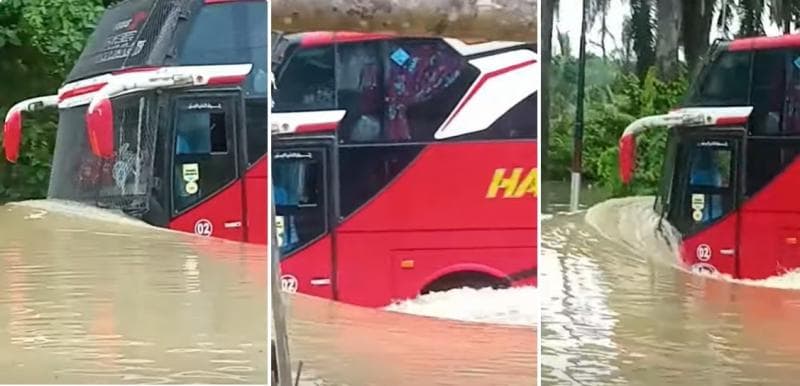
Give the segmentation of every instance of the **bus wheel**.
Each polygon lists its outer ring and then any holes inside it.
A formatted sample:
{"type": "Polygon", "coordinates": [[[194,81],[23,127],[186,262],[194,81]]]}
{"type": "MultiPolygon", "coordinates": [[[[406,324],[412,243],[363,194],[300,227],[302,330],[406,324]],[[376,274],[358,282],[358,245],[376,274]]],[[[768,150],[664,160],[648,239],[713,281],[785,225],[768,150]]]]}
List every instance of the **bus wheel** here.
{"type": "Polygon", "coordinates": [[[441,292],[464,287],[477,289],[490,287],[496,289],[510,287],[510,283],[507,281],[489,274],[478,272],[457,272],[446,275],[434,281],[428,285],[422,290],[421,294],[425,294],[433,292],[441,292]]]}

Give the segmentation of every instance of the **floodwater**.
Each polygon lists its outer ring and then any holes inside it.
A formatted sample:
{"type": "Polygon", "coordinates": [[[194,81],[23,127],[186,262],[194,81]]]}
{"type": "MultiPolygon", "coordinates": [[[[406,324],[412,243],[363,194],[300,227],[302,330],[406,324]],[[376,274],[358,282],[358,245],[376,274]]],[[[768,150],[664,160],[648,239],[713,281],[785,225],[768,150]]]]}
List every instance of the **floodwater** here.
{"type": "Polygon", "coordinates": [[[654,232],[657,218],[652,210],[652,196],[603,201],[586,211],[570,214],[556,214],[543,221],[539,279],[542,308],[542,385],[780,385],[797,384],[800,374],[800,276],[795,274],[759,282],[744,283],[694,275],[678,268],[676,255],[665,240],[654,232]]]}
{"type": "MultiPolygon", "coordinates": [[[[506,324],[478,322],[466,322],[359,307],[296,294],[289,298],[290,349],[295,370],[298,361],[303,360],[304,385],[407,386],[529,386],[537,384],[537,332],[529,313],[523,317],[511,310],[506,318],[513,321],[506,324]]],[[[487,299],[487,292],[466,294],[477,300],[487,299]]],[[[516,294],[523,294],[527,291],[521,288],[516,294]]],[[[531,299],[531,308],[536,307],[535,300],[531,299]]],[[[506,296],[495,293],[494,298],[506,296]]],[[[407,312],[413,308],[405,305],[407,312]]]]}
{"type": "Polygon", "coordinates": [[[0,206],[0,383],[267,383],[267,346],[266,255],[264,247],[213,240],[157,229],[96,209],[49,201],[0,206]]]}

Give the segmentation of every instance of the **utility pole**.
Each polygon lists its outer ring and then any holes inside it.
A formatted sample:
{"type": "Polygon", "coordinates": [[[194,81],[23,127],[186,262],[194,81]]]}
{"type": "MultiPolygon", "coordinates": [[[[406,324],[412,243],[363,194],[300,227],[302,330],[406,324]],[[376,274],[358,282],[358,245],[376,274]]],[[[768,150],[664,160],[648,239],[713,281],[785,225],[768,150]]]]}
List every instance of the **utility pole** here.
{"type": "Polygon", "coordinates": [[[576,116],[574,125],[573,148],[573,157],[571,179],[571,186],[570,209],[572,212],[579,210],[581,182],[584,117],[584,96],[585,80],[586,52],[587,4],[586,0],[582,0],[582,19],[579,50],[579,62],[577,86],[576,116]]]}

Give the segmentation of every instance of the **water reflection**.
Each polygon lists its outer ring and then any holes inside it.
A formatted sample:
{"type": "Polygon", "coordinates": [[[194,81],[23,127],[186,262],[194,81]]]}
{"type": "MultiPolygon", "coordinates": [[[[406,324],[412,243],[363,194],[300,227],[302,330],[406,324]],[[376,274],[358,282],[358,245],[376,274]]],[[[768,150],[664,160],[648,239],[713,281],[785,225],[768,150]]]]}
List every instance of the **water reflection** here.
{"type": "Polygon", "coordinates": [[[777,385],[796,384],[800,369],[796,366],[800,352],[800,291],[751,286],[693,275],[677,268],[677,258],[664,239],[653,233],[655,217],[651,209],[653,199],[648,197],[606,201],[586,212],[570,215],[557,215],[543,223],[540,288],[543,292],[542,329],[542,385],[580,384],[595,385],[618,384],[651,385],[777,385]]]}
{"type": "Polygon", "coordinates": [[[14,383],[266,383],[266,272],[264,247],[195,238],[188,235],[158,230],[99,211],[51,202],[36,202],[0,207],[0,327],[0,381],[14,383]]]}

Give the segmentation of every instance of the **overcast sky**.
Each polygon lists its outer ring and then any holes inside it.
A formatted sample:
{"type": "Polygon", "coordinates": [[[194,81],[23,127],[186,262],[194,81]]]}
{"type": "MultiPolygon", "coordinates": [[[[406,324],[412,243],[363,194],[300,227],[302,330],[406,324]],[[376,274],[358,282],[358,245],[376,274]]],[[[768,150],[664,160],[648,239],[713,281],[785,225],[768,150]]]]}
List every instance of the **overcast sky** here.
{"type": "MultiPolygon", "coordinates": [[[[570,38],[570,44],[573,51],[573,55],[578,55],[582,10],[581,8],[582,4],[581,0],[561,0],[559,9],[554,22],[558,28],[563,33],[568,33],[570,38]]],[[[606,48],[609,53],[620,44],[622,25],[625,17],[629,12],[630,9],[628,1],[616,0],[610,0],[612,1],[607,19],[607,24],[614,39],[607,37],[606,42],[606,48]]],[[[587,36],[587,50],[591,52],[600,53],[599,47],[588,42],[592,41],[599,43],[600,37],[599,31],[600,25],[599,20],[587,36]]],[[[769,36],[780,34],[780,30],[777,26],[765,24],[769,36]]],[[[557,35],[554,29],[553,36],[553,52],[557,53],[559,49],[557,41],[557,35]]],[[[717,30],[713,27],[711,37],[711,41],[720,36],[717,30]]],[[[738,22],[730,29],[735,32],[738,28],[738,22]]],[[[767,11],[765,10],[764,14],[766,19],[767,11]]]]}

